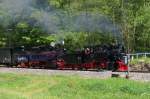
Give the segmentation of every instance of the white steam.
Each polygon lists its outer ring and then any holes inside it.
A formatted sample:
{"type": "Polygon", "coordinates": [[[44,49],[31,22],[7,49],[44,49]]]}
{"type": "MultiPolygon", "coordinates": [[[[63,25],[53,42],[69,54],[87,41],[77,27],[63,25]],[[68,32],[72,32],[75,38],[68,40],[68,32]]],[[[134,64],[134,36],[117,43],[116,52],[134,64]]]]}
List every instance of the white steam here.
{"type": "Polygon", "coordinates": [[[18,21],[26,20],[34,26],[38,26],[43,27],[41,28],[49,33],[58,33],[61,31],[75,31],[94,32],[103,32],[107,33],[107,32],[119,35],[120,36],[121,34],[119,26],[115,25],[110,21],[108,17],[98,14],[89,13],[85,13],[83,12],[79,14],[75,14],[71,15],[71,16],[66,13],[66,11],[61,11],[52,7],[48,5],[44,5],[44,4],[40,2],[45,2],[42,0],[0,0],[0,25],[6,26],[6,27],[10,24],[20,22],[18,21]],[[34,19],[35,21],[32,20],[34,19]]]}

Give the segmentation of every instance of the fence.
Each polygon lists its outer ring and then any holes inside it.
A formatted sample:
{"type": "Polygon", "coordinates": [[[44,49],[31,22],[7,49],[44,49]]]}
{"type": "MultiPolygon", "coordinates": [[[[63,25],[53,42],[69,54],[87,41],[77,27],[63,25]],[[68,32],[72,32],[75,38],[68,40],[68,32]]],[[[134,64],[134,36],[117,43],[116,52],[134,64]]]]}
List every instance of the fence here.
{"type": "Polygon", "coordinates": [[[129,63],[129,62],[133,61],[135,59],[139,59],[145,57],[146,58],[150,58],[150,53],[137,53],[133,54],[126,54],[126,56],[124,56],[124,61],[126,65],[127,63],[128,67],[128,74],[130,70],[129,63]]]}
{"type": "Polygon", "coordinates": [[[133,60],[136,56],[137,60],[139,57],[146,57],[144,58],[149,57],[150,57],[150,53],[137,53],[135,54],[127,54],[127,56],[131,57],[133,60]]]}
{"type": "Polygon", "coordinates": [[[124,56],[124,62],[127,64],[131,61],[135,59],[144,58],[142,57],[148,58],[149,57],[150,59],[150,53],[137,53],[133,54],[126,54],[126,56],[124,56]]]}
{"type": "Polygon", "coordinates": [[[127,56],[128,60],[133,61],[131,60],[142,58],[140,57],[145,57],[146,58],[150,57],[150,53],[137,53],[133,54],[127,54],[127,56]]]}

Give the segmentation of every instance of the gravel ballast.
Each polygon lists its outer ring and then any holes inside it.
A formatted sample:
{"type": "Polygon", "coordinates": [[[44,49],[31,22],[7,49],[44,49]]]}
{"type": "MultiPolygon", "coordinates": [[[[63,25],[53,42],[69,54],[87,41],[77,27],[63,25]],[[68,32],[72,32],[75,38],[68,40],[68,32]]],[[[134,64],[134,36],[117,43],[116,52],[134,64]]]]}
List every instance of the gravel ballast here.
{"type": "MultiPolygon", "coordinates": [[[[109,78],[113,75],[111,74],[116,74],[121,75],[119,76],[125,78],[127,73],[123,72],[119,72],[103,71],[98,72],[96,71],[83,71],[67,70],[55,70],[39,69],[33,69],[17,68],[10,68],[0,67],[0,73],[12,73],[25,74],[29,74],[44,75],[62,75],[66,76],[64,75],[68,76],[75,75],[83,77],[96,78],[104,79],[109,78]]],[[[146,82],[150,82],[150,73],[144,73],[130,72],[129,79],[141,81],[146,82]]]]}

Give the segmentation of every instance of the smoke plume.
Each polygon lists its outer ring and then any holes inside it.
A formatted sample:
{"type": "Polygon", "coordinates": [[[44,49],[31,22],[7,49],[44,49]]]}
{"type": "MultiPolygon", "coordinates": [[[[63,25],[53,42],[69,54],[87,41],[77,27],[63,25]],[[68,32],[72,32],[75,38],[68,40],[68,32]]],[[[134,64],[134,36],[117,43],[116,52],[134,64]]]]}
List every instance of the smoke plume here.
{"type": "Polygon", "coordinates": [[[67,31],[94,32],[98,32],[113,33],[114,35],[116,34],[120,36],[121,35],[121,31],[119,26],[115,24],[114,25],[110,19],[109,21],[109,18],[103,15],[99,14],[92,13],[88,12],[89,13],[82,12],[78,14],[72,14],[71,16],[65,11],[56,9],[48,4],[46,1],[47,0],[0,0],[0,25],[2,25],[6,27],[11,24],[16,23],[22,21],[26,21],[34,26],[38,26],[42,28],[44,30],[49,33],[58,33],[62,31],[67,31]]]}

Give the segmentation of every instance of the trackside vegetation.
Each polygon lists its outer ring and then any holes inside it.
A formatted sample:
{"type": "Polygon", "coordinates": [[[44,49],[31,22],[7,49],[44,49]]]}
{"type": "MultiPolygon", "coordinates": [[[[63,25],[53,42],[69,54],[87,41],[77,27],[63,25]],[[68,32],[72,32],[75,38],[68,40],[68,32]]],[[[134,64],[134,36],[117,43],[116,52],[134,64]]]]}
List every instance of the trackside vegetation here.
{"type": "Polygon", "coordinates": [[[146,64],[150,64],[150,58],[149,57],[145,58],[146,57],[140,57],[142,58],[137,58],[131,61],[130,64],[132,65],[136,65],[142,62],[146,64]]]}

